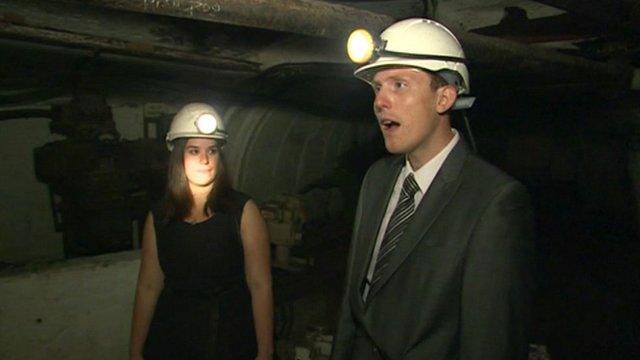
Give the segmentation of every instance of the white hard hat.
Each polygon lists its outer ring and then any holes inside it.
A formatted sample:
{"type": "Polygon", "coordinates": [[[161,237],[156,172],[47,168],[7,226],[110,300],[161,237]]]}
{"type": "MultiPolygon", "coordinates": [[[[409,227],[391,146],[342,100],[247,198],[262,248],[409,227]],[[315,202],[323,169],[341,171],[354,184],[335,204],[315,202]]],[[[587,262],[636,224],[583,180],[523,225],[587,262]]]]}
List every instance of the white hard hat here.
{"type": "Polygon", "coordinates": [[[220,146],[226,143],[228,135],[225,130],[221,117],[212,106],[202,103],[191,103],[184,106],[174,117],[171,123],[170,128],[166,136],[167,147],[171,151],[173,147],[172,141],[178,138],[198,137],[201,138],[215,138],[220,146]]]}
{"type": "Polygon", "coordinates": [[[385,29],[380,35],[380,40],[373,52],[377,52],[377,57],[373,59],[367,64],[358,68],[354,73],[354,75],[370,84],[376,72],[382,68],[404,66],[418,68],[438,73],[449,83],[457,87],[458,94],[468,94],[470,90],[468,69],[465,64],[466,60],[462,47],[452,32],[438,22],[429,19],[419,18],[412,18],[397,22],[385,29]]]}

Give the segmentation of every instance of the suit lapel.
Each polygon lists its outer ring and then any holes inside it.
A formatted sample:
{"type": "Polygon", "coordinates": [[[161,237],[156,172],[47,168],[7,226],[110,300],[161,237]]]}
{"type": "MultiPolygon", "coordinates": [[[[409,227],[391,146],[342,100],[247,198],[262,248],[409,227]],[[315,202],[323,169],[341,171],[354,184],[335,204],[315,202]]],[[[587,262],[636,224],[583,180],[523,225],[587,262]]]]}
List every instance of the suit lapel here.
{"type": "Polygon", "coordinates": [[[468,150],[465,144],[461,138],[443,164],[417,208],[411,223],[407,227],[396,248],[390,255],[389,264],[378,283],[372,290],[368,297],[368,301],[372,299],[376,294],[385,284],[420,241],[427,241],[423,237],[449,202],[457,190],[459,185],[459,175],[468,154],[468,150]]]}
{"type": "Polygon", "coordinates": [[[382,169],[380,176],[372,178],[370,182],[371,188],[367,195],[371,197],[366,199],[366,208],[363,209],[363,223],[360,227],[360,233],[355,241],[360,241],[355,250],[357,253],[354,258],[357,262],[354,267],[354,283],[356,284],[358,303],[363,306],[362,296],[360,284],[362,284],[367,274],[372,254],[374,248],[380,225],[384,216],[388,202],[392,194],[395,183],[404,163],[404,156],[398,156],[391,161],[390,165],[386,168],[382,169]]]}

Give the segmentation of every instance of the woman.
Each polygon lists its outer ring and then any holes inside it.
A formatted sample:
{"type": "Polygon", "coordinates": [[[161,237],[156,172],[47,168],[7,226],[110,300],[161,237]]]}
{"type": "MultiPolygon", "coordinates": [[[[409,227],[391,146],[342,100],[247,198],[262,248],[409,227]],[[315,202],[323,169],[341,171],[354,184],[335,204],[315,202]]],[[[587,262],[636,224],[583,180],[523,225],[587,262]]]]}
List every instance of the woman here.
{"type": "Polygon", "coordinates": [[[254,201],[229,187],[220,151],[227,138],[220,117],[211,106],[193,102],[181,109],[174,118],[167,136],[167,145],[171,153],[169,162],[167,190],[162,203],[147,216],[143,237],[142,256],[133,316],[130,349],[130,359],[271,359],[273,355],[273,305],[271,283],[269,244],[267,227],[254,201]]]}

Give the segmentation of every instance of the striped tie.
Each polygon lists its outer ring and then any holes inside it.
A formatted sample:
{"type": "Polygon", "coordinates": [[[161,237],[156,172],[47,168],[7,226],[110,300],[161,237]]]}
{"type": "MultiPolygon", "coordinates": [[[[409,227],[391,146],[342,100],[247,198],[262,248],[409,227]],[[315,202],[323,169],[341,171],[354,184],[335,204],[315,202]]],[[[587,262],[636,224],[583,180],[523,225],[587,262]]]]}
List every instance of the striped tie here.
{"type": "Polygon", "coordinates": [[[384,235],[378,254],[374,271],[370,285],[370,289],[373,289],[382,276],[390,258],[392,251],[396,248],[401,237],[406,227],[412,218],[415,210],[414,201],[414,195],[420,189],[414,178],[412,173],[405,178],[398,203],[391,216],[384,235]]]}

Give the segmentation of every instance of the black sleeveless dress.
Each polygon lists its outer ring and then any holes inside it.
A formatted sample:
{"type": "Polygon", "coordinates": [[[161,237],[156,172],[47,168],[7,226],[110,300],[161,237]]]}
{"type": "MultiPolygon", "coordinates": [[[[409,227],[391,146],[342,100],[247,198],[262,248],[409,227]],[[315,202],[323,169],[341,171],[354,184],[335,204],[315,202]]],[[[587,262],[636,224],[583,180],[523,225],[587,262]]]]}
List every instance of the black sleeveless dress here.
{"type": "Polygon", "coordinates": [[[165,277],[164,288],[159,297],[146,341],[144,354],[145,360],[162,359],[255,359],[257,349],[250,297],[245,278],[242,243],[239,234],[239,226],[243,208],[249,197],[233,190],[231,194],[232,206],[228,213],[217,213],[209,219],[197,224],[175,221],[163,224],[157,210],[153,212],[156,226],[156,238],[159,261],[165,277]]]}

